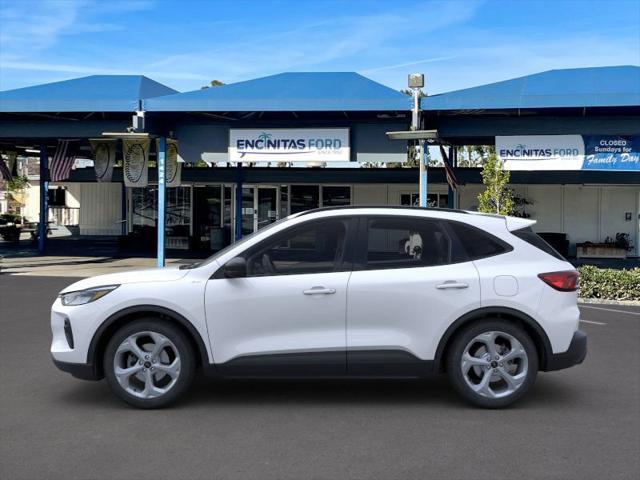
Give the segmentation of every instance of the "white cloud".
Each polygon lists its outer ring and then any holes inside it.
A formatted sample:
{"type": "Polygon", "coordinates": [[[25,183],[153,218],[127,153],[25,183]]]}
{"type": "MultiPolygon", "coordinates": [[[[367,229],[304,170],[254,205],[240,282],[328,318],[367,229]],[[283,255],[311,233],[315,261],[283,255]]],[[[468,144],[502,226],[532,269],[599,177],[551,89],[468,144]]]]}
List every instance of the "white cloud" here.
{"type": "Polygon", "coordinates": [[[36,2],[28,1],[12,2],[13,3],[1,2],[0,7],[0,21],[2,25],[0,32],[0,59],[6,56],[28,58],[37,53],[55,46],[63,36],[79,35],[85,33],[91,33],[121,30],[123,25],[100,20],[109,14],[130,12],[151,8],[153,4],[147,1],[126,1],[72,0],[43,0],[36,2]]]}
{"type": "Polygon", "coordinates": [[[355,16],[339,15],[340,8],[333,8],[335,16],[305,23],[303,14],[282,20],[275,16],[267,21],[253,17],[194,19],[197,25],[166,24],[159,35],[144,22],[144,11],[155,5],[148,1],[107,1],[85,0],[72,1],[46,0],[34,9],[31,2],[0,3],[0,89],[89,74],[143,74],[182,90],[196,89],[215,78],[228,83],[286,71],[311,71],[334,70],[359,71],[380,82],[398,89],[405,88],[407,70],[423,70],[427,77],[427,92],[434,93],[473,86],[555,68],[640,63],[640,33],[638,27],[614,25],[611,29],[583,30],[542,31],[537,35],[509,35],[492,23],[473,21],[481,5],[477,2],[414,2],[409,9],[390,2],[383,8],[362,9],[362,14],[355,16]],[[124,32],[101,43],[102,37],[90,34],[118,30],[138,23],[142,25],[139,36],[124,32]],[[151,42],[136,42],[147,33],[151,42]]]}
{"type": "Polygon", "coordinates": [[[368,74],[388,70],[394,70],[411,66],[421,65],[426,63],[430,63],[444,61],[453,59],[458,58],[458,55],[447,55],[449,56],[444,56],[428,58],[419,60],[396,64],[361,70],[361,73],[368,74]]]}
{"type": "MultiPolygon", "coordinates": [[[[74,73],[88,75],[137,75],[141,74],[140,70],[124,68],[95,67],[84,65],[75,65],[48,63],[13,61],[3,62],[2,67],[7,69],[50,72],[69,73],[74,73]]],[[[155,71],[151,70],[144,73],[151,76],[163,76],[167,78],[185,80],[195,80],[199,81],[208,80],[207,76],[199,74],[185,72],[155,71]]]]}

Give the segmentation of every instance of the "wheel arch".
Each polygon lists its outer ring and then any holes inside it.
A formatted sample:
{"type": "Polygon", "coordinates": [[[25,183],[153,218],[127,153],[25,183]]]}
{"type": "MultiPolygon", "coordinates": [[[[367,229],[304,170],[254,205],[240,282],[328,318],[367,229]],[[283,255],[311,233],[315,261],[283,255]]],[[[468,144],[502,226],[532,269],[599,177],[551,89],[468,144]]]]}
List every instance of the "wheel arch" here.
{"type": "Polygon", "coordinates": [[[474,310],[463,315],[450,325],[441,338],[437,347],[434,362],[434,372],[444,372],[446,367],[445,362],[447,352],[452,340],[459,331],[470,324],[484,319],[490,317],[511,321],[521,325],[534,342],[539,358],[539,370],[546,370],[548,360],[553,353],[550,341],[545,331],[535,319],[521,311],[507,307],[484,307],[474,310]]]}
{"type": "Polygon", "coordinates": [[[90,343],[87,355],[87,363],[93,365],[96,376],[101,379],[104,375],[103,364],[103,357],[106,346],[109,340],[116,331],[131,321],[149,316],[159,316],[179,327],[186,335],[193,348],[196,355],[197,366],[209,366],[209,356],[204,341],[192,323],[182,315],[170,309],[155,305],[140,305],[123,309],[113,314],[106,319],[95,332],[90,343]]]}

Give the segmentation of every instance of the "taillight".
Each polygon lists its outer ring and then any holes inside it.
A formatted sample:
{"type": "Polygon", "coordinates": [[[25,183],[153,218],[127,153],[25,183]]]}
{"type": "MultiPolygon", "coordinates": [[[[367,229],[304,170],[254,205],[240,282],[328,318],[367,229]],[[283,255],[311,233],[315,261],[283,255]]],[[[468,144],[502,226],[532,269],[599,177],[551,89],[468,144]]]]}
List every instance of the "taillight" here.
{"type": "Polygon", "coordinates": [[[579,275],[577,271],[560,271],[558,272],[551,272],[538,274],[538,277],[551,287],[559,291],[571,292],[577,290],[579,286],[579,275]]]}

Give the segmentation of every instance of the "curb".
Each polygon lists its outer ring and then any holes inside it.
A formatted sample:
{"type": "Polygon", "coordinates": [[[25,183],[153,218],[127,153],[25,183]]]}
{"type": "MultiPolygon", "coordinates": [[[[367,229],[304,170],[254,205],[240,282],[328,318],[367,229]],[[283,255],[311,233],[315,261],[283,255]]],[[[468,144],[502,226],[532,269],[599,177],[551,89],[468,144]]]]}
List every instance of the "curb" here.
{"type": "Polygon", "coordinates": [[[607,305],[636,306],[640,306],[640,300],[612,300],[593,298],[578,298],[578,304],[598,304],[607,305]]]}

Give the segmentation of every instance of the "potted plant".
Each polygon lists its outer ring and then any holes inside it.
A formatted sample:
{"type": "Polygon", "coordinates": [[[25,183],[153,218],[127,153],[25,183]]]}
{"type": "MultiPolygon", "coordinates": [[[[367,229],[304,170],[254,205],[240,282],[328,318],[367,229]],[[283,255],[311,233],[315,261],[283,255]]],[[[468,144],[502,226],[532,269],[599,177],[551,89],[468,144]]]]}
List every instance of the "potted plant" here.
{"type": "Polygon", "coordinates": [[[577,244],[577,258],[615,258],[622,259],[626,258],[628,252],[633,251],[633,246],[630,240],[630,236],[628,233],[618,232],[614,238],[607,236],[603,243],[596,243],[588,242],[577,244]]]}

